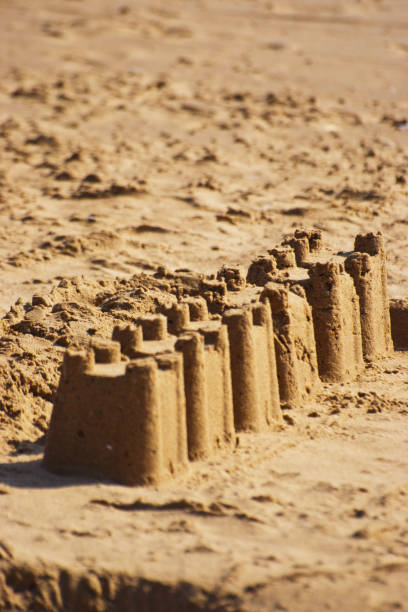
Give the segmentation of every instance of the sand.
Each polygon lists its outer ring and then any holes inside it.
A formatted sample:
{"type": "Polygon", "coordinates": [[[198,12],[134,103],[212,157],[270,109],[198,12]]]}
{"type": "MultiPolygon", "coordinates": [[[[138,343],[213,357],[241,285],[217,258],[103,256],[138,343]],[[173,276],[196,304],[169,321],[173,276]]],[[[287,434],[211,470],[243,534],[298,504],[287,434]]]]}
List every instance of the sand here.
{"type": "Polygon", "coordinates": [[[249,1],[152,2],[37,1],[0,2],[0,147],[1,361],[0,608],[11,610],[230,610],[393,610],[407,607],[407,358],[403,350],[371,365],[354,383],[324,384],[315,399],[291,409],[280,432],[239,434],[239,446],[231,452],[191,464],[188,472],[158,487],[127,487],[76,477],[52,475],[40,466],[65,347],[81,348],[93,337],[109,338],[116,323],[129,323],[175,301],[159,270],[214,274],[222,265],[246,267],[281,241],[284,235],[304,226],[322,230],[334,249],[351,251],[356,233],[382,230],[388,250],[388,292],[394,299],[408,296],[406,220],[408,140],[408,86],[406,81],[408,13],[404,1],[249,1]]]}

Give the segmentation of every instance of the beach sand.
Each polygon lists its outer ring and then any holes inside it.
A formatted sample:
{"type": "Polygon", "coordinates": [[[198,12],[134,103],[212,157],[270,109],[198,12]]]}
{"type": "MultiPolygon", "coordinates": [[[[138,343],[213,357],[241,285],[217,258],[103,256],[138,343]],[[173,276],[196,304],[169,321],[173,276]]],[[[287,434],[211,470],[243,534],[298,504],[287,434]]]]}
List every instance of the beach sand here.
{"type": "Polygon", "coordinates": [[[109,337],[114,324],[151,311],[168,296],[165,288],[150,278],[160,267],[213,275],[223,265],[247,265],[299,227],[320,229],[333,250],[351,251],[356,233],[382,230],[387,248],[389,296],[407,297],[408,113],[408,11],[405,0],[233,0],[162,1],[51,0],[0,2],[0,306],[2,334],[0,344],[0,608],[6,610],[147,610],[162,611],[365,610],[383,612],[407,609],[408,574],[408,356],[403,350],[370,365],[356,381],[346,384],[325,384],[313,400],[292,409],[280,430],[269,434],[241,434],[235,451],[190,464],[189,472],[157,487],[129,487],[48,473],[40,464],[65,347],[82,346],[90,335],[109,337]]]}

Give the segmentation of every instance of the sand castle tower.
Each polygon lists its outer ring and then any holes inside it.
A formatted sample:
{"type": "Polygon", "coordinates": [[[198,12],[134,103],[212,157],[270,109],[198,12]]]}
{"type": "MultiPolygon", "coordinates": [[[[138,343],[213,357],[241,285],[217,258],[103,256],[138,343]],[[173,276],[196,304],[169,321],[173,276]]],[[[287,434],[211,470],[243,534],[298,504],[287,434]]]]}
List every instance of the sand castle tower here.
{"type": "Polygon", "coordinates": [[[182,364],[182,357],[176,353],[126,362],[120,361],[119,343],[113,342],[109,346],[106,342],[103,354],[97,349],[91,348],[87,351],[66,351],[62,372],[47,439],[44,457],[44,466],[56,472],[81,473],[130,485],[156,483],[187,468],[187,443],[182,364]]]}
{"type": "Polygon", "coordinates": [[[359,234],[355,239],[354,252],[345,259],[345,268],[353,279],[355,287],[360,303],[360,314],[362,333],[363,353],[366,360],[371,361],[389,355],[393,348],[390,320],[390,310],[387,285],[386,257],[383,235],[379,233],[359,234]]]}
{"type": "Polygon", "coordinates": [[[309,270],[309,281],[305,284],[308,300],[312,308],[316,346],[320,378],[325,381],[338,382],[343,382],[354,379],[364,368],[359,306],[359,299],[357,295],[351,278],[345,273],[343,264],[336,261],[329,261],[324,263],[315,263],[309,270]]]}
{"type": "Polygon", "coordinates": [[[393,344],[396,349],[403,350],[408,348],[408,298],[397,298],[390,300],[390,311],[391,327],[393,344]]]}
{"type": "Polygon", "coordinates": [[[223,321],[228,329],[230,350],[235,428],[238,431],[268,431],[280,422],[280,415],[279,396],[271,312],[266,304],[258,303],[242,309],[231,309],[224,312],[223,321]]]}
{"type": "Polygon", "coordinates": [[[235,443],[234,419],[228,334],[225,326],[216,321],[201,324],[193,330],[188,330],[178,338],[175,346],[176,350],[182,353],[184,365],[184,376],[188,437],[188,452],[191,460],[207,458],[218,451],[232,448],[235,443]]]}
{"type": "Polygon", "coordinates": [[[273,321],[277,372],[279,383],[280,400],[283,405],[296,408],[302,406],[307,398],[310,398],[319,385],[316,350],[311,309],[302,290],[293,291],[288,285],[277,283],[267,283],[262,291],[261,300],[270,305],[273,321]]]}

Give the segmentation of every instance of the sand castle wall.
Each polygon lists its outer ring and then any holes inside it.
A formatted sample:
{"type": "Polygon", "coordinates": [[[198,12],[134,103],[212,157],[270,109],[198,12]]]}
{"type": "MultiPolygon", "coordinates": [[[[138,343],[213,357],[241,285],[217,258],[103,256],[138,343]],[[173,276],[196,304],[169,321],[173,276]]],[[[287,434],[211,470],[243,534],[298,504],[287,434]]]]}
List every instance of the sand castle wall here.
{"type": "MultiPolygon", "coordinates": [[[[195,285],[195,292],[170,306],[160,306],[160,312],[135,319],[134,324],[114,327],[111,341],[93,339],[87,351],[67,352],[51,421],[43,464],[54,471],[78,472],[127,484],[155,484],[187,468],[188,461],[208,458],[218,451],[232,451],[238,431],[269,432],[281,422],[281,407],[300,409],[319,387],[320,380],[344,382],[355,378],[363,369],[365,360],[378,359],[392,350],[391,331],[386,284],[385,252],[382,235],[357,235],[354,253],[333,253],[323,247],[320,232],[302,230],[289,237],[266,256],[258,257],[249,268],[246,282],[239,267],[223,267],[215,278],[201,279],[195,285]]],[[[407,311],[406,304],[392,309],[393,334],[408,345],[402,331],[407,311]]]]}

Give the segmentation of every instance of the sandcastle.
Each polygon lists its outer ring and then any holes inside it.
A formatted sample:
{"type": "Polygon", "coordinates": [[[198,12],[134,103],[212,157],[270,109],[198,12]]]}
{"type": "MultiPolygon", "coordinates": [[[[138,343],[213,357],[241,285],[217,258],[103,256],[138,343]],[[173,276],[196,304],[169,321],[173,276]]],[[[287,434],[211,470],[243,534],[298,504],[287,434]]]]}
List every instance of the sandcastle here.
{"type": "Polygon", "coordinates": [[[390,300],[390,312],[392,336],[393,342],[395,347],[401,350],[408,350],[408,299],[404,299],[394,299],[390,300]]]}
{"type": "Polygon", "coordinates": [[[44,466],[52,471],[85,474],[130,485],[156,484],[187,469],[189,462],[208,458],[217,452],[232,452],[236,442],[236,432],[268,432],[280,427],[283,409],[302,410],[322,382],[346,382],[355,379],[364,370],[364,364],[390,354],[392,347],[384,242],[381,234],[357,235],[353,252],[333,253],[323,247],[320,231],[298,230],[280,245],[253,261],[245,277],[237,267],[222,268],[215,278],[201,279],[193,293],[160,312],[135,319],[134,324],[115,327],[111,340],[93,340],[87,350],[66,352],[44,453],[44,466]]]}

